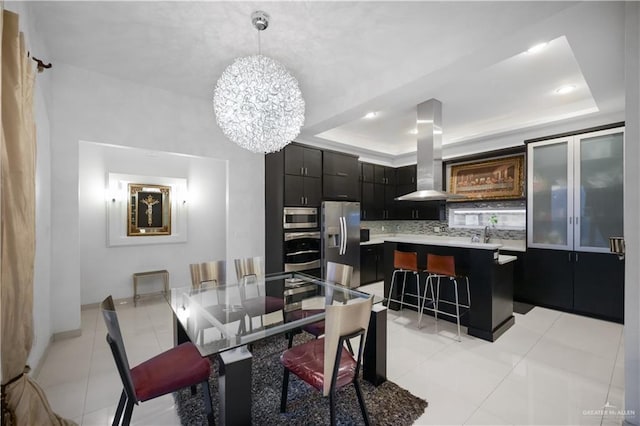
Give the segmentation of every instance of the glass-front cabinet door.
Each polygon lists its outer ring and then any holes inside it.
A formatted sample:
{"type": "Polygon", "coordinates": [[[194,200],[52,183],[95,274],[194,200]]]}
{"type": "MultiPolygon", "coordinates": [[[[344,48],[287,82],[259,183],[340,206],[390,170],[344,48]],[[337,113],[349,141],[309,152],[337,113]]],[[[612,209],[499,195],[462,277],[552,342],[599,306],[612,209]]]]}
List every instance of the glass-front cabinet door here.
{"type": "Polygon", "coordinates": [[[572,250],[573,240],[573,205],[572,192],[573,184],[572,137],[532,143],[528,145],[528,183],[527,230],[529,247],[546,248],[565,250],[572,250]]]}
{"type": "Polygon", "coordinates": [[[575,251],[609,252],[609,237],[623,236],[623,129],[618,128],[582,135],[575,136],[574,162],[575,168],[574,215],[575,226],[574,247],[575,251]]]}
{"type": "Polygon", "coordinates": [[[528,175],[527,238],[529,247],[591,252],[609,252],[609,237],[623,236],[623,148],[624,128],[617,128],[531,143],[528,146],[528,175]]]}

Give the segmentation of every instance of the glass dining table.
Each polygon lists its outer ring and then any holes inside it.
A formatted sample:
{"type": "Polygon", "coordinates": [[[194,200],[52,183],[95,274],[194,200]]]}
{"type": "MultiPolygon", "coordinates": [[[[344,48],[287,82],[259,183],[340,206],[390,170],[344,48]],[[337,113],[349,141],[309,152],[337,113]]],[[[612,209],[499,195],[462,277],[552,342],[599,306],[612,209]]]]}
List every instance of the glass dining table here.
{"type": "MultiPolygon", "coordinates": [[[[286,334],[299,332],[303,326],[324,320],[324,306],[370,297],[371,295],[299,272],[287,272],[267,275],[263,277],[249,276],[234,284],[172,288],[168,300],[173,311],[174,345],[190,341],[196,345],[202,356],[216,356],[219,363],[219,424],[251,424],[251,379],[252,359],[251,346],[270,337],[281,336],[286,349],[286,334]]],[[[363,378],[377,386],[386,380],[386,354],[387,348],[386,309],[382,304],[383,298],[374,295],[374,303],[364,350],[362,370],[363,378]]]]}

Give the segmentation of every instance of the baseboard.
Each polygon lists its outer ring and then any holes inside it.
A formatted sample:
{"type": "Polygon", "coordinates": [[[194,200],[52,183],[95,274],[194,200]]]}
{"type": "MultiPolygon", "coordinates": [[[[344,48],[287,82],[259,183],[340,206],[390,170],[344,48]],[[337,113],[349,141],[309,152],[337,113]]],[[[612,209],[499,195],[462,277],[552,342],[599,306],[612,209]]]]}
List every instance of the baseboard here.
{"type": "Polygon", "coordinates": [[[45,361],[47,358],[49,354],[50,348],[53,341],[53,335],[51,335],[43,353],[38,362],[36,366],[32,366],[32,369],[29,375],[35,379],[37,379],[40,373],[45,361]]]}
{"type": "Polygon", "coordinates": [[[73,330],[72,330],[56,333],[53,334],[52,339],[53,341],[57,341],[72,338],[81,336],[82,332],[81,328],[73,330]]]}

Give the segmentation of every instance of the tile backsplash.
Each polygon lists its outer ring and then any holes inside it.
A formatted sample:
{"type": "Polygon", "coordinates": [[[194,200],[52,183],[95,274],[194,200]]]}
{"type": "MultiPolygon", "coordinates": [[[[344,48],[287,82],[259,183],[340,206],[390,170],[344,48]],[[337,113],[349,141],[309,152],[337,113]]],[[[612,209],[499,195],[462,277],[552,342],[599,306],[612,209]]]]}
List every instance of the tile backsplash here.
{"type": "MultiPolygon", "coordinates": [[[[441,235],[445,236],[466,237],[470,237],[474,235],[482,235],[483,229],[449,228],[448,217],[444,221],[432,220],[409,220],[401,221],[397,220],[389,221],[361,221],[361,227],[370,229],[370,233],[372,237],[377,234],[399,233],[406,234],[441,235]]],[[[517,201],[483,202],[467,202],[451,203],[447,208],[447,217],[449,213],[449,207],[471,209],[476,208],[480,209],[493,208],[526,208],[526,204],[524,200],[515,200],[517,201]]],[[[508,240],[522,240],[526,239],[526,231],[522,230],[514,230],[492,229],[491,234],[493,238],[508,240]]]]}

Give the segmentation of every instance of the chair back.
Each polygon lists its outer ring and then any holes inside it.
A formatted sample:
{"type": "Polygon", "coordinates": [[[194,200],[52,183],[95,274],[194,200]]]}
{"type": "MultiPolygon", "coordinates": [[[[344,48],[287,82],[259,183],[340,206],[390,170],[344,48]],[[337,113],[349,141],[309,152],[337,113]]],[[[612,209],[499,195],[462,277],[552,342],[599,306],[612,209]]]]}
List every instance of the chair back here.
{"type": "Polygon", "coordinates": [[[335,283],[348,287],[350,286],[353,272],[353,267],[349,265],[346,265],[329,261],[327,264],[326,280],[335,283]]]}
{"type": "MultiPolygon", "coordinates": [[[[338,284],[346,287],[350,287],[353,270],[353,266],[347,265],[328,261],[327,263],[326,274],[326,281],[338,284]]],[[[329,305],[336,301],[345,302],[350,299],[348,292],[348,290],[343,290],[333,287],[325,287],[325,303],[329,305]]]]}
{"type": "Polygon", "coordinates": [[[112,297],[108,296],[101,304],[101,309],[107,330],[107,334],[106,339],[110,347],[120,376],[123,384],[124,389],[127,394],[128,398],[136,402],[138,401],[130,372],[130,369],[119,324],[112,297]]]}
{"type": "Polygon", "coordinates": [[[454,256],[444,256],[432,254],[427,254],[427,272],[434,274],[450,276],[456,276],[454,256]]]}
{"type": "Polygon", "coordinates": [[[369,323],[373,301],[373,297],[365,298],[353,300],[349,303],[342,305],[330,305],[326,306],[324,347],[324,372],[323,395],[326,396],[330,393],[333,370],[336,362],[336,357],[341,336],[346,336],[357,332],[361,330],[364,332],[359,348],[357,361],[360,362],[366,339],[366,335],[369,323]]]}
{"type": "Polygon", "coordinates": [[[234,261],[237,279],[239,283],[241,281],[247,277],[255,277],[256,279],[260,278],[264,276],[263,268],[262,265],[263,261],[261,257],[249,257],[251,258],[235,259],[234,261]]]}
{"type": "Polygon", "coordinates": [[[399,269],[413,271],[417,271],[417,252],[406,252],[394,250],[394,269],[399,269]]]}
{"type": "Polygon", "coordinates": [[[235,259],[234,261],[237,279],[240,291],[240,296],[243,301],[251,298],[260,297],[261,295],[260,287],[265,285],[259,281],[264,278],[263,265],[262,267],[263,259],[260,257],[250,257],[252,258],[235,259]]]}
{"type": "MultiPolygon", "coordinates": [[[[210,283],[216,287],[226,284],[227,268],[227,263],[223,260],[217,260],[209,262],[204,262],[197,265],[199,280],[198,287],[205,283],[210,283]]],[[[193,278],[193,271],[191,274],[193,278]]]]}

